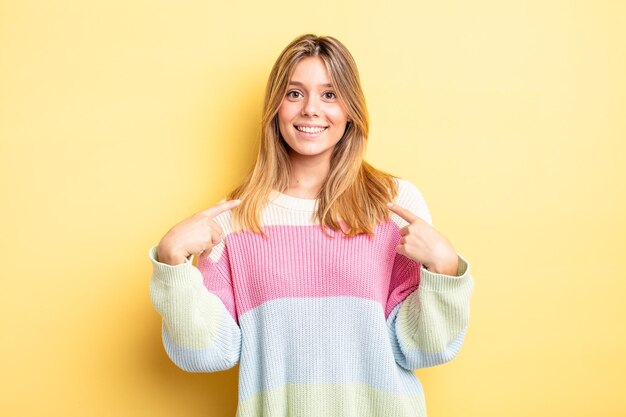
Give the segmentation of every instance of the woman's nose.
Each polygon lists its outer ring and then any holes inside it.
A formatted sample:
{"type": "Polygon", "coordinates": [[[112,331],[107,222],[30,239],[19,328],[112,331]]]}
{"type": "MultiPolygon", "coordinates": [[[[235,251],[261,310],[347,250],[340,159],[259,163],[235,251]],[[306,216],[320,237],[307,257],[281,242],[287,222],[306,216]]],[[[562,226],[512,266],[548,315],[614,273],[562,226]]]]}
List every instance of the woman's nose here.
{"type": "Polygon", "coordinates": [[[314,95],[310,95],[309,97],[305,99],[303,106],[302,112],[303,116],[308,116],[319,115],[319,104],[318,99],[314,95]]]}

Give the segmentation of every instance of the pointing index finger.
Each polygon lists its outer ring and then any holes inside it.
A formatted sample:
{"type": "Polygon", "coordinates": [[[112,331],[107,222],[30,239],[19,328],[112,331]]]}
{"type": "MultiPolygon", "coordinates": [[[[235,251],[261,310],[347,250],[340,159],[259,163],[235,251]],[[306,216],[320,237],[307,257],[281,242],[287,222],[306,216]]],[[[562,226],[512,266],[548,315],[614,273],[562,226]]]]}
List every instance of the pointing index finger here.
{"type": "Polygon", "coordinates": [[[419,217],[407,209],[398,205],[394,203],[388,203],[387,206],[390,210],[405,220],[409,223],[412,223],[416,221],[419,217]]]}
{"type": "Polygon", "coordinates": [[[241,200],[237,199],[235,200],[226,200],[222,201],[215,205],[202,212],[210,217],[215,217],[224,212],[230,209],[235,207],[241,203],[241,200]]]}

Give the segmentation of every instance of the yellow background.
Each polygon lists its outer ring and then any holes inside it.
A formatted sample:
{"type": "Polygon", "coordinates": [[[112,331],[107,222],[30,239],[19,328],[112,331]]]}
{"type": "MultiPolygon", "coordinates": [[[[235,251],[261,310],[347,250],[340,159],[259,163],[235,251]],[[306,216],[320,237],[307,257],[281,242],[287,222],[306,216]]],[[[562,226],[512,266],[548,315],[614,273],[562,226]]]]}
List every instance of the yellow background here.
{"type": "Polygon", "coordinates": [[[0,161],[2,286],[0,291],[1,361],[0,415],[7,416],[233,416],[237,399],[237,368],[212,374],[191,374],[178,369],[166,356],[160,340],[160,318],[149,302],[149,249],[178,221],[215,203],[240,181],[255,157],[264,86],[271,67],[284,45],[304,32],[333,35],[346,44],[358,63],[369,108],[372,126],[367,158],[373,165],[410,180],[423,191],[436,227],[469,261],[476,281],[469,332],[459,355],[451,363],[416,371],[425,387],[429,417],[626,416],[625,253],[626,9],[624,1],[508,1],[244,2],[111,0],[107,2],[2,0],[0,4],[0,161]]]}

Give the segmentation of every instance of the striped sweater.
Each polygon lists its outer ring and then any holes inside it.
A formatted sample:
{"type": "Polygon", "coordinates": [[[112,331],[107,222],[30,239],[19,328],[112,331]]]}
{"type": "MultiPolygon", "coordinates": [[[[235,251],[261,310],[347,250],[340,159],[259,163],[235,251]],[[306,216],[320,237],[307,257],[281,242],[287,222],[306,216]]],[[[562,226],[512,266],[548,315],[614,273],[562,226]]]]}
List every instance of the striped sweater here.
{"type": "MultiPolygon", "coordinates": [[[[456,276],[433,273],[419,263],[396,252],[400,237],[399,231],[407,222],[391,211],[390,221],[378,223],[372,240],[365,235],[348,238],[328,228],[332,238],[326,237],[313,215],[317,200],[297,198],[273,190],[260,221],[269,238],[250,232],[232,233],[231,210],[214,217],[225,233],[222,242],[215,246],[207,259],[201,259],[194,267],[192,254],[184,263],[173,266],[158,261],[156,244],[148,252],[154,269],[150,281],[151,303],[162,318],[162,340],[168,356],[178,367],[190,372],[210,372],[229,369],[239,363],[239,379],[237,417],[282,416],[307,417],[426,417],[425,397],[422,385],[413,370],[445,363],[458,353],[468,328],[469,304],[474,285],[467,260],[458,253],[459,265],[456,276]]],[[[420,191],[409,181],[397,178],[399,193],[394,202],[432,224],[430,214],[420,191]]]]}

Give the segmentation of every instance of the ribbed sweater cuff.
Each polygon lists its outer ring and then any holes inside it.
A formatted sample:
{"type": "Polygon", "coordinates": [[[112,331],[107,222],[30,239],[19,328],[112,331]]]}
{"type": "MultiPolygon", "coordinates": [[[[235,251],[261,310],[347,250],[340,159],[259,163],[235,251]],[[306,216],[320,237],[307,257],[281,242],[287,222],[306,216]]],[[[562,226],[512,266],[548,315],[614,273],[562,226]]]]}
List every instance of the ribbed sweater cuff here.
{"type": "Polygon", "coordinates": [[[471,279],[469,263],[463,256],[457,253],[458,259],[458,264],[457,275],[453,276],[444,274],[436,273],[430,271],[421,266],[420,287],[425,290],[440,292],[444,292],[455,291],[470,284],[471,279]]]}
{"type": "Polygon", "coordinates": [[[153,278],[165,284],[170,285],[188,284],[191,276],[195,275],[197,270],[193,265],[192,261],[193,259],[193,255],[187,258],[184,263],[176,265],[171,265],[158,261],[157,250],[158,245],[154,245],[149,250],[149,256],[153,266],[153,278]]]}

